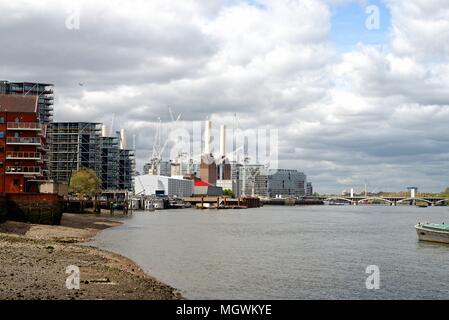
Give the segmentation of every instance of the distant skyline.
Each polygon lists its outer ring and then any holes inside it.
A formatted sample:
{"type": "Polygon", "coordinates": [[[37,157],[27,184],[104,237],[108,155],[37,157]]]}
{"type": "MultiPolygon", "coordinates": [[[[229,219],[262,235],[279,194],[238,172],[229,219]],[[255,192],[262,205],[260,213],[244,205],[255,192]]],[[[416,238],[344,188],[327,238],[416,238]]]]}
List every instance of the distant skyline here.
{"type": "Polygon", "coordinates": [[[211,0],[57,1],[0,1],[0,10],[5,14],[0,22],[0,79],[15,81],[41,81],[55,84],[55,121],[101,121],[109,126],[115,113],[114,129],[126,128],[132,145],[132,136],[136,135],[138,171],[151,154],[158,118],[167,123],[171,119],[167,105],[176,114],[183,114],[179,126],[187,126],[189,121],[202,121],[208,117],[218,126],[222,123],[232,127],[234,112],[239,116],[239,128],[279,129],[281,168],[296,169],[305,172],[317,192],[338,193],[345,189],[363,190],[366,182],[371,191],[400,191],[413,184],[421,191],[438,192],[449,186],[449,4],[444,0],[359,0],[282,0],[268,1],[211,0]]]}

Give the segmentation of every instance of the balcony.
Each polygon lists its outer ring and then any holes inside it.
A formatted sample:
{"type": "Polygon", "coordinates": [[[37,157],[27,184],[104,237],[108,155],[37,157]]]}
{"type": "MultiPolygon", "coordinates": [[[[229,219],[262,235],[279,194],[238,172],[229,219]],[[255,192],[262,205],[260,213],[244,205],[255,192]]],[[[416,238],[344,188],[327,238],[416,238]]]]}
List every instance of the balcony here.
{"type": "Polygon", "coordinates": [[[41,138],[37,137],[7,137],[6,142],[7,144],[12,145],[33,145],[40,146],[41,144],[41,138]]]}
{"type": "Polygon", "coordinates": [[[40,175],[42,174],[41,167],[33,166],[7,166],[6,169],[6,174],[10,174],[29,175],[40,175]]]}
{"type": "Polygon", "coordinates": [[[7,129],[10,130],[19,130],[36,131],[40,131],[41,129],[41,127],[39,123],[37,122],[8,122],[7,125],[7,129]]]}
{"type": "Polygon", "coordinates": [[[41,153],[35,152],[22,152],[18,151],[20,152],[7,152],[6,157],[6,159],[17,160],[41,160],[41,153]]]}

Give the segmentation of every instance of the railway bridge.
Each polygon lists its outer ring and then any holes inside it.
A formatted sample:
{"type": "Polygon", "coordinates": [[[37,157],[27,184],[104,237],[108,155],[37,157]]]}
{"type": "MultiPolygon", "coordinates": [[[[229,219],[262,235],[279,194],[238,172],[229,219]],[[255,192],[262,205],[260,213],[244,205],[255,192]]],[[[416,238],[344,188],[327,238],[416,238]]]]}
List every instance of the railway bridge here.
{"type": "Polygon", "coordinates": [[[413,197],[387,196],[330,196],[328,197],[321,197],[321,200],[333,203],[346,203],[355,205],[362,204],[366,204],[375,202],[379,203],[384,203],[388,205],[398,205],[403,204],[416,205],[416,203],[426,203],[430,206],[449,204],[449,199],[444,197],[430,197],[422,196],[424,197],[417,196],[413,197]]]}

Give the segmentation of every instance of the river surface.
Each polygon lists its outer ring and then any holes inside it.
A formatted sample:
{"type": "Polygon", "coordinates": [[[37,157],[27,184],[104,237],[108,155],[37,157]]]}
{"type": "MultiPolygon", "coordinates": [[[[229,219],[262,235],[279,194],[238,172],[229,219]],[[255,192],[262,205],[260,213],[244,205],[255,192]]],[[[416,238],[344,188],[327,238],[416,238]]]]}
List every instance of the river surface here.
{"type": "Polygon", "coordinates": [[[449,207],[420,208],[409,206],[390,207],[386,206],[266,206],[258,209],[236,210],[205,210],[187,209],[150,212],[134,212],[130,217],[119,219],[125,224],[115,228],[104,230],[93,241],[94,245],[129,257],[139,264],[147,273],[176,288],[188,299],[449,299],[449,245],[419,242],[413,226],[418,222],[449,223],[449,207]],[[379,289],[370,290],[366,289],[366,269],[371,264],[379,267],[379,289]]]}

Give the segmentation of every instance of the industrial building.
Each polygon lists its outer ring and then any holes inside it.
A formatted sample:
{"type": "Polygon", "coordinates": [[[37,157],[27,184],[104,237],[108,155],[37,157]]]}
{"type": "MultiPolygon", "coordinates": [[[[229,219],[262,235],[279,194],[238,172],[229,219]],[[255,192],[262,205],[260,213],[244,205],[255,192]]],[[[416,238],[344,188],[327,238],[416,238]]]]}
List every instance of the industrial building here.
{"type": "Polygon", "coordinates": [[[38,192],[40,183],[44,181],[46,167],[43,160],[46,154],[45,138],[45,128],[40,124],[39,120],[38,97],[35,96],[11,95],[0,94],[0,193],[9,193],[38,192]]]}
{"type": "Polygon", "coordinates": [[[268,182],[268,195],[271,197],[304,196],[306,193],[306,175],[303,173],[296,170],[280,169],[269,170],[267,184],[268,182]]]}
{"type": "Polygon", "coordinates": [[[57,182],[69,182],[73,172],[83,167],[88,168],[94,171],[101,181],[103,190],[127,190],[132,191],[133,185],[133,177],[135,168],[134,161],[134,151],[126,149],[127,145],[122,139],[126,139],[126,133],[122,130],[119,137],[115,136],[109,137],[100,123],[88,122],[54,122],[49,125],[48,133],[48,137],[50,149],[50,175],[51,179],[57,182]]]}
{"type": "Polygon", "coordinates": [[[200,170],[200,178],[208,183],[212,185],[215,185],[217,181],[217,166],[215,162],[214,158],[212,154],[204,154],[201,159],[200,170]]]}
{"type": "Polygon", "coordinates": [[[174,197],[189,197],[193,195],[194,191],[194,181],[192,180],[184,179],[180,177],[169,177],[165,176],[151,175],[148,174],[135,177],[134,186],[134,191],[136,195],[163,195],[174,197]]]}
{"type": "Polygon", "coordinates": [[[53,113],[54,95],[53,89],[54,85],[52,84],[29,82],[12,82],[1,80],[0,83],[0,94],[12,95],[33,96],[38,97],[38,121],[42,124],[47,124],[52,122],[53,113]]]}
{"type": "Polygon", "coordinates": [[[205,125],[205,130],[204,139],[205,137],[204,145],[204,149],[203,153],[201,157],[200,170],[200,178],[204,181],[211,185],[215,185],[217,180],[217,166],[214,157],[212,153],[212,124],[210,120],[206,120],[205,125]]]}

